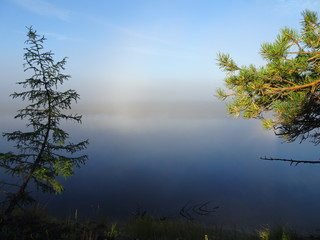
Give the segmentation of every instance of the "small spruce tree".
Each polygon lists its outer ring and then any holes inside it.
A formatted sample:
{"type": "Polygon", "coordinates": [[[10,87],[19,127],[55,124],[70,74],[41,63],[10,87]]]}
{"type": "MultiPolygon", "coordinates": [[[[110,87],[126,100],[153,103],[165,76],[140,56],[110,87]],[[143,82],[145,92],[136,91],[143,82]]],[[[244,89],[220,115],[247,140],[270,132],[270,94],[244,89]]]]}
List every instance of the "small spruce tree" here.
{"type": "Polygon", "coordinates": [[[76,143],[66,142],[70,135],[59,127],[62,120],[72,120],[81,124],[81,116],[76,114],[71,114],[63,113],[62,110],[68,111],[71,107],[71,102],[79,100],[79,94],[73,90],[69,90],[61,92],[57,91],[58,85],[61,85],[71,77],[61,73],[66,63],[66,57],[60,61],[55,62],[51,51],[45,53],[43,44],[46,39],[44,36],[39,36],[33,28],[29,26],[27,36],[28,38],[25,43],[30,46],[25,48],[24,61],[25,59],[24,71],[30,71],[34,74],[24,81],[17,83],[24,87],[27,91],[11,94],[12,98],[20,98],[24,101],[28,101],[29,105],[19,111],[15,118],[23,119],[27,120],[26,131],[16,131],[9,133],[2,133],[7,140],[15,142],[15,146],[17,153],[10,152],[4,153],[0,153],[0,166],[10,175],[19,179],[18,184],[6,183],[17,188],[6,192],[7,196],[5,214],[9,215],[18,206],[27,200],[33,200],[27,190],[32,181],[36,185],[39,190],[52,193],[60,193],[63,189],[61,183],[56,178],[60,176],[67,177],[73,175],[75,167],[80,167],[87,159],[87,155],[74,156],[74,153],[83,150],[87,147],[88,140],[76,143]]]}
{"type": "Polygon", "coordinates": [[[316,145],[320,143],[320,56],[320,26],[317,13],[307,10],[302,13],[303,19],[301,23],[302,29],[300,33],[293,29],[287,27],[283,28],[274,43],[265,43],[261,45],[261,54],[263,58],[267,62],[265,66],[259,67],[252,65],[239,67],[228,54],[218,54],[218,64],[227,74],[225,80],[225,84],[228,90],[217,89],[217,96],[222,100],[230,99],[231,101],[227,103],[227,109],[229,113],[236,117],[242,116],[244,118],[249,119],[254,118],[262,120],[263,126],[267,129],[273,129],[275,134],[283,138],[288,142],[292,142],[298,139],[302,141],[309,139],[316,145]]]}

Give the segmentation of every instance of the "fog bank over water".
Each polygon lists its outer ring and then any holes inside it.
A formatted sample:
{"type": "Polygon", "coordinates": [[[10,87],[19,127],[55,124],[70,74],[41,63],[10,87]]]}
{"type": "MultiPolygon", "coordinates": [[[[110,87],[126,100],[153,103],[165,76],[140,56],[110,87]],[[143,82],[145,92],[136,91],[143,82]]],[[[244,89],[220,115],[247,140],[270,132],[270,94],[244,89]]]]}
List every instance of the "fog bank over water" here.
{"type": "Polygon", "coordinates": [[[163,100],[152,100],[148,101],[144,100],[122,101],[107,101],[103,106],[92,103],[77,105],[73,108],[73,111],[80,111],[85,115],[102,115],[112,117],[116,117],[120,116],[127,119],[144,118],[163,118],[191,120],[198,119],[202,119],[225,118],[226,112],[224,104],[223,104],[212,101],[176,100],[171,100],[167,101],[163,100]]]}
{"type": "MultiPolygon", "coordinates": [[[[61,195],[40,197],[42,202],[48,204],[48,208],[58,214],[73,214],[77,208],[80,217],[102,214],[112,217],[129,217],[138,206],[152,214],[171,217],[179,217],[179,210],[186,204],[202,203],[211,200],[212,206],[221,206],[212,217],[203,219],[227,225],[233,224],[254,226],[267,223],[291,224],[295,226],[315,229],[320,221],[320,216],[314,213],[320,211],[318,184],[320,180],[319,171],[320,166],[302,165],[290,167],[287,163],[263,161],[258,158],[262,156],[281,157],[314,160],[318,160],[318,149],[310,144],[283,144],[270,132],[262,130],[258,120],[235,120],[225,115],[223,103],[197,102],[153,102],[137,103],[128,103],[106,104],[104,108],[73,108],[74,112],[83,113],[83,125],[76,125],[69,123],[64,125],[75,141],[89,138],[90,144],[86,152],[89,156],[88,162],[64,183],[66,190],[61,195]]],[[[20,120],[11,121],[8,116],[0,118],[3,132],[20,120]]],[[[10,146],[2,138],[1,149],[10,146]]]]}

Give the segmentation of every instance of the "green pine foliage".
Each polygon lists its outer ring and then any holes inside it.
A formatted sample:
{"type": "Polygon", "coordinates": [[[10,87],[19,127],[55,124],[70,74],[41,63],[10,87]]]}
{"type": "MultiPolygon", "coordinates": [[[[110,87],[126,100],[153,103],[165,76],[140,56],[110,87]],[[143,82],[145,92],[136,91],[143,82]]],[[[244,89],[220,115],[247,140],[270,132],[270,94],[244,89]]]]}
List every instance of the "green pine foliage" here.
{"type": "Polygon", "coordinates": [[[319,131],[320,123],[320,104],[319,100],[320,92],[320,27],[317,13],[307,10],[302,13],[303,19],[301,23],[302,29],[300,32],[286,27],[282,29],[274,42],[262,44],[260,54],[266,62],[265,66],[257,67],[253,65],[239,67],[229,55],[220,53],[218,55],[218,64],[220,68],[226,72],[225,83],[227,90],[217,89],[217,96],[222,100],[229,99],[227,106],[228,113],[237,118],[241,116],[246,119],[256,118],[262,121],[264,129],[274,129],[275,133],[290,142],[295,141],[298,137],[302,141],[308,138],[316,144],[320,144],[320,135],[319,131]]]}
{"type": "Polygon", "coordinates": [[[88,140],[77,143],[68,142],[69,134],[59,127],[62,120],[70,120],[81,124],[81,116],[76,114],[69,114],[63,113],[71,109],[71,103],[76,102],[79,98],[79,94],[73,90],[69,90],[62,92],[57,91],[58,87],[71,77],[61,73],[66,63],[66,57],[60,61],[55,62],[51,51],[45,53],[43,44],[46,38],[39,36],[31,26],[28,30],[26,43],[28,46],[25,50],[24,58],[25,62],[24,66],[25,71],[32,72],[32,76],[21,82],[17,83],[27,90],[26,91],[10,94],[14,98],[20,98],[30,104],[24,108],[19,110],[15,118],[27,121],[26,127],[26,131],[16,131],[9,133],[2,133],[7,140],[15,142],[15,146],[17,153],[10,152],[4,153],[0,153],[0,166],[10,175],[20,179],[19,184],[8,184],[11,186],[15,185],[15,190],[6,191],[8,201],[6,213],[10,214],[16,206],[20,204],[26,199],[32,200],[28,193],[27,189],[31,182],[35,183],[39,190],[46,192],[59,193],[64,189],[61,184],[57,179],[58,176],[68,177],[74,174],[74,168],[79,167],[86,162],[87,155],[74,156],[76,152],[83,150],[87,147],[88,140]]]}

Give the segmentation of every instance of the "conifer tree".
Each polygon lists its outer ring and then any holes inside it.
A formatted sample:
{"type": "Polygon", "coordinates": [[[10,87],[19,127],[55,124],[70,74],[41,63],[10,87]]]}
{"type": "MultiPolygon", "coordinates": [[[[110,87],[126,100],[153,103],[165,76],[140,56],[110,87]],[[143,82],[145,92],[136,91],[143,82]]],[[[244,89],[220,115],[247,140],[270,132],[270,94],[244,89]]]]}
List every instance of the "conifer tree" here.
{"type": "Polygon", "coordinates": [[[303,19],[301,23],[302,28],[300,32],[287,27],[283,28],[273,43],[262,43],[260,52],[263,58],[266,62],[265,66],[258,67],[253,65],[239,67],[232,58],[227,54],[218,53],[218,64],[226,73],[225,83],[227,90],[217,89],[217,96],[222,100],[231,99],[227,104],[228,113],[236,117],[241,116],[246,119],[256,118],[262,120],[263,126],[267,129],[273,129],[275,134],[283,138],[288,142],[292,142],[298,139],[302,142],[307,139],[311,140],[316,145],[320,143],[320,56],[320,26],[317,13],[307,10],[302,12],[303,19]]]}
{"type": "Polygon", "coordinates": [[[15,188],[5,192],[7,202],[5,214],[9,215],[18,206],[27,200],[33,200],[27,189],[32,185],[45,192],[56,193],[60,193],[63,189],[62,185],[56,178],[60,176],[67,177],[73,175],[75,167],[80,167],[87,159],[86,155],[74,156],[76,152],[83,150],[87,147],[88,140],[77,143],[68,142],[69,134],[59,127],[62,120],[71,120],[77,123],[81,123],[81,116],[76,114],[69,114],[61,111],[68,112],[71,107],[71,102],[79,100],[79,94],[73,90],[69,90],[61,92],[57,90],[59,85],[61,85],[71,77],[61,73],[66,63],[66,57],[60,61],[55,62],[51,51],[45,53],[43,44],[46,39],[44,36],[39,36],[33,28],[29,27],[28,29],[25,52],[24,57],[25,62],[24,66],[24,70],[28,72],[32,72],[32,76],[24,81],[17,83],[27,90],[23,92],[15,92],[11,94],[12,98],[20,98],[30,104],[24,108],[19,110],[15,118],[27,120],[26,131],[17,131],[2,134],[9,141],[15,142],[15,147],[17,153],[10,152],[4,153],[0,153],[0,166],[10,175],[19,179],[19,182],[14,184],[3,181],[1,183],[15,188]]]}

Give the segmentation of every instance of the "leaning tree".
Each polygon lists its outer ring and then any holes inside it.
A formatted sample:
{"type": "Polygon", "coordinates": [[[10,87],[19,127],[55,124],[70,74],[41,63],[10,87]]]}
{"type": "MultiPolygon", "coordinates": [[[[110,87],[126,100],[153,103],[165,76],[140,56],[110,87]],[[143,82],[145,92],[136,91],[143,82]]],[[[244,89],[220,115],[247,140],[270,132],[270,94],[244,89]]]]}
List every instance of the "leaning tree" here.
{"type": "Polygon", "coordinates": [[[60,176],[67,177],[73,175],[75,167],[80,167],[87,159],[87,155],[75,155],[76,152],[83,150],[87,147],[88,140],[83,141],[76,143],[68,142],[69,134],[60,127],[61,121],[66,120],[71,120],[81,124],[81,116],[76,114],[70,114],[71,103],[79,99],[79,95],[75,90],[58,91],[58,87],[71,77],[61,73],[66,63],[66,58],[56,62],[53,58],[54,53],[44,51],[44,43],[46,38],[37,34],[33,28],[29,26],[27,36],[28,38],[25,43],[29,46],[25,48],[24,58],[25,62],[24,66],[24,70],[32,73],[31,76],[24,81],[18,83],[26,90],[22,92],[15,92],[11,94],[12,98],[20,98],[29,104],[24,108],[19,110],[15,118],[26,120],[27,123],[24,131],[17,131],[2,134],[9,141],[15,142],[16,153],[12,152],[0,153],[0,166],[12,177],[17,178],[18,182],[1,181],[2,186],[2,190],[6,195],[5,204],[5,215],[11,214],[14,209],[27,201],[33,200],[29,190],[34,187],[45,192],[56,193],[60,193],[63,189],[62,184],[56,179],[60,176]]]}
{"type": "MultiPolygon", "coordinates": [[[[258,67],[253,65],[245,66],[238,66],[232,58],[227,54],[218,53],[218,64],[226,73],[225,83],[227,90],[217,89],[217,96],[222,100],[231,99],[227,104],[228,113],[236,117],[241,116],[246,119],[260,119],[266,129],[273,129],[275,134],[283,138],[288,142],[292,142],[298,139],[301,142],[308,139],[316,145],[320,144],[320,40],[320,26],[317,13],[307,10],[302,13],[303,19],[301,23],[302,28],[300,32],[287,27],[283,28],[273,43],[266,43],[262,44],[260,53],[266,62],[265,66],[258,67]]],[[[280,160],[289,161],[292,163],[320,163],[319,161],[304,161],[284,159],[262,158],[268,160],[280,160]]]]}

